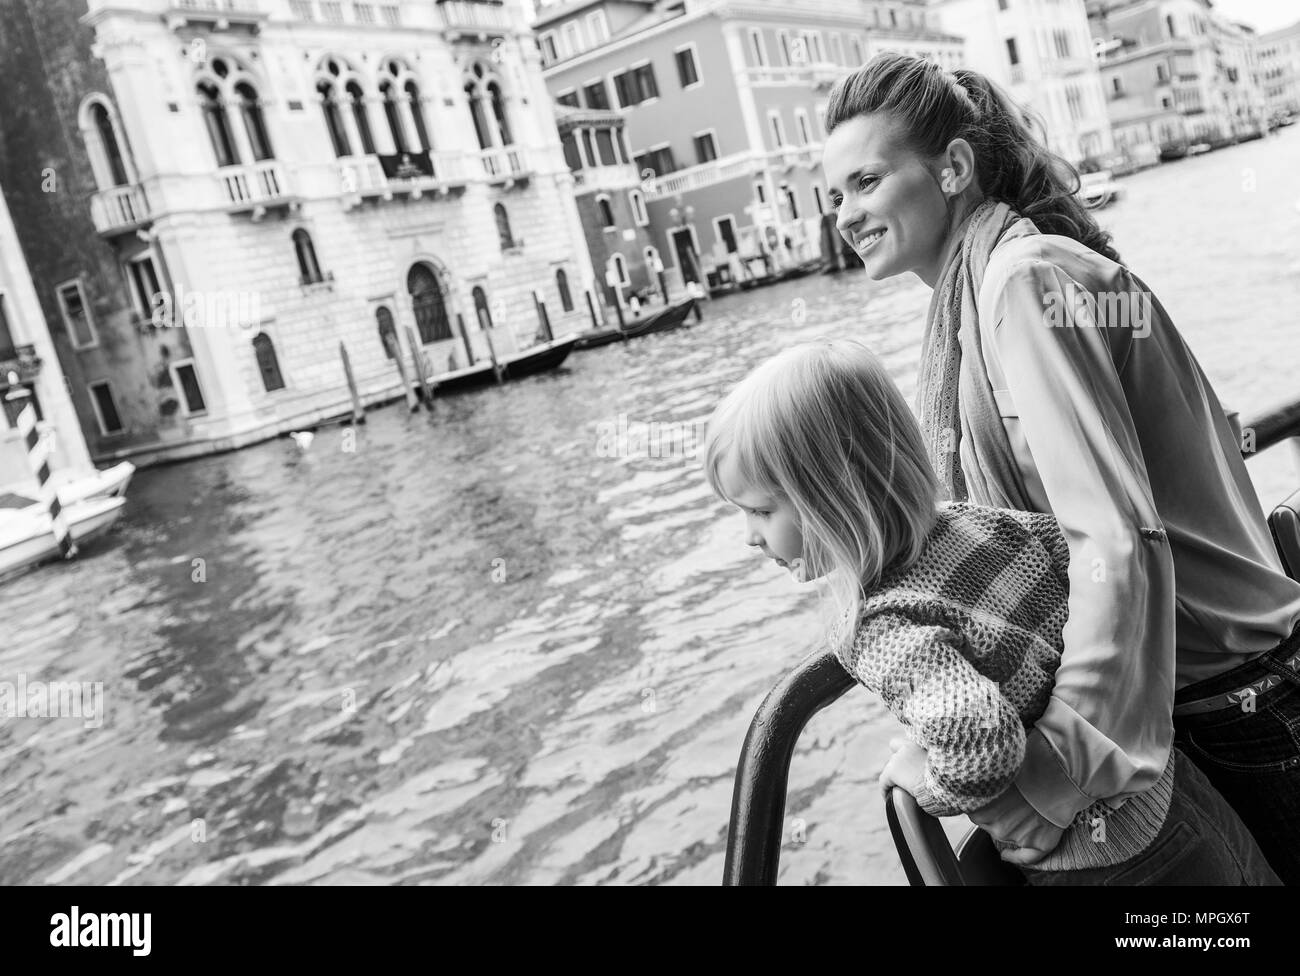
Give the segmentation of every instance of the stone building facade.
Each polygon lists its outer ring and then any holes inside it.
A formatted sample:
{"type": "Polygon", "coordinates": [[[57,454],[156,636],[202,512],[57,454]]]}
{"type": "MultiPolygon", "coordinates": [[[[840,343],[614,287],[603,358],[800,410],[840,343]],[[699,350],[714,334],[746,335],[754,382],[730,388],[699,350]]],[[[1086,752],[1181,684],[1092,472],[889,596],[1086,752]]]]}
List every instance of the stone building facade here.
{"type": "Polygon", "coordinates": [[[544,298],[555,335],[586,327],[586,310],[563,311],[557,284],[564,278],[579,291],[594,280],[537,53],[517,2],[301,0],[25,0],[0,40],[0,78],[29,96],[0,103],[0,124],[9,136],[0,152],[0,175],[94,455],[99,461],[128,455],[146,462],[235,447],[339,414],[350,402],[338,347],[345,345],[365,401],[380,401],[401,394],[395,356],[435,374],[487,356],[487,329],[499,355],[523,349],[540,335],[533,291],[544,298]],[[59,192],[38,193],[42,171],[55,171],[59,192]]]}

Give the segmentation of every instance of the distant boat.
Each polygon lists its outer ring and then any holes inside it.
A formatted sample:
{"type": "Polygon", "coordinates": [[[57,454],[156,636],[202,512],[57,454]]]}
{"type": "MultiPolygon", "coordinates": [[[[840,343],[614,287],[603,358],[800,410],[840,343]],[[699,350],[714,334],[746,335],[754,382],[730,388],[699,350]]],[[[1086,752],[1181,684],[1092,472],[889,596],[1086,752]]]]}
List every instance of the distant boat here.
{"type": "Polygon", "coordinates": [[[1113,179],[1110,171],[1103,170],[1093,173],[1081,174],[1080,179],[1081,183],[1078,195],[1088,209],[1098,209],[1122,197],[1125,189],[1113,179]]]}
{"type": "MultiPolygon", "coordinates": [[[[36,499],[26,498],[28,504],[22,507],[0,508],[0,578],[5,578],[59,556],[60,548],[54,535],[49,511],[36,499]]],[[[84,544],[108,529],[120,515],[125,502],[123,495],[110,496],[93,496],[62,509],[73,540],[78,545],[84,544]]],[[[7,494],[5,500],[23,497],[7,494]]]]}
{"type": "Polygon", "coordinates": [[[653,333],[670,331],[684,324],[689,315],[695,309],[696,298],[689,298],[683,301],[626,323],[623,328],[615,327],[588,331],[579,335],[577,348],[583,349],[596,347],[630,338],[635,338],[653,333]]]}

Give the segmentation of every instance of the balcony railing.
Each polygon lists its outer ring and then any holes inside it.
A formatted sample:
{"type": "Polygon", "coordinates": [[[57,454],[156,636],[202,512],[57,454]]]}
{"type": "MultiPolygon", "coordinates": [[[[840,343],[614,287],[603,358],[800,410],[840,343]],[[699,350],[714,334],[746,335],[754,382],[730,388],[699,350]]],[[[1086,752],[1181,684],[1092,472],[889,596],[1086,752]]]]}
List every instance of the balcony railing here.
{"type": "Polygon", "coordinates": [[[252,164],[220,168],[216,177],[220,186],[224,205],[234,212],[251,211],[258,219],[269,206],[286,205],[294,201],[282,164],[274,159],[252,164]]]}
{"type": "Polygon", "coordinates": [[[618,164],[589,167],[573,171],[573,176],[576,189],[581,192],[635,188],[639,185],[640,179],[635,166],[631,164],[618,164]]]}
{"type": "Polygon", "coordinates": [[[510,26],[505,6],[501,4],[479,0],[443,0],[437,5],[445,29],[456,32],[474,34],[505,34],[510,26]]]}
{"type": "Polygon", "coordinates": [[[791,86],[807,86],[809,82],[808,72],[806,68],[789,67],[752,67],[745,70],[747,77],[751,85],[770,86],[786,85],[791,86]]]}
{"type": "Polygon", "coordinates": [[[171,30],[192,23],[212,24],[222,30],[232,24],[250,25],[256,29],[268,16],[265,4],[256,0],[169,0],[166,20],[171,30]]]}
{"type": "Polygon", "coordinates": [[[819,163],[823,144],[816,143],[797,146],[785,146],[771,152],[769,157],[773,163],[785,169],[790,169],[801,165],[811,170],[819,163]]]}
{"type": "Polygon", "coordinates": [[[745,151],[659,177],[649,181],[645,188],[645,195],[648,200],[670,197],[680,193],[701,189],[742,176],[756,175],[762,172],[767,154],[763,152],[745,151]]]}
{"type": "Polygon", "coordinates": [[[841,77],[849,73],[848,69],[832,62],[815,62],[808,67],[811,82],[816,90],[825,90],[831,88],[841,77]]]}
{"type": "Polygon", "coordinates": [[[91,201],[92,220],[98,233],[107,236],[131,231],[151,221],[151,214],[143,188],[138,183],[108,189],[95,194],[91,201]]]}
{"type": "Polygon", "coordinates": [[[380,196],[390,200],[394,194],[407,194],[417,199],[426,192],[444,195],[454,188],[466,186],[470,178],[464,153],[435,151],[428,154],[433,172],[429,175],[421,174],[410,178],[388,177],[379,158],[375,155],[342,158],[338,162],[340,184],[345,195],[365,196],[380,196]]]}
{"type": "Polygon", "coordinates": [[[531,171],[530,160],[522,147],[507,146],[479,151],[478,155],[480,160],[483,174],[489,183],[504,183],[508,185],[528,177],[531,171]]]}

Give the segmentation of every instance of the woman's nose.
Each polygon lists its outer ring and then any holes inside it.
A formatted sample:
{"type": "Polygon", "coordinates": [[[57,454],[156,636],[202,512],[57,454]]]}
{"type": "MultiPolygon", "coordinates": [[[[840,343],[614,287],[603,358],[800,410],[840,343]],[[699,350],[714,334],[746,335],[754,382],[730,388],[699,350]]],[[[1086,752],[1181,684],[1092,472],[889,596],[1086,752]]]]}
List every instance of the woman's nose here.
{"type": "Polygon", "coordinates": [[[836,223],[837,231],[847,240],[852,241],[854,227],[860,225],[864,216],[860,207],[850,206],[847,201],[841,204],[836,223]]]}

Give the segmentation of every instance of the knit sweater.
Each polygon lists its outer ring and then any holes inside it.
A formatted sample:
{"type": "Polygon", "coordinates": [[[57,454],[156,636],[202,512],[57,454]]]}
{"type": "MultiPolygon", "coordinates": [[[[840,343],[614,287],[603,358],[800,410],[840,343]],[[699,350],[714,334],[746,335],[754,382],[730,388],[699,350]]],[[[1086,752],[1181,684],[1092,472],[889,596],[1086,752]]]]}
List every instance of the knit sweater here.
{"type": "MultiPolygon", "coordinates": [[[[941,507],[918,560],[899,571],[887,572],[864,600],[851,644],[841,639],[846,620],[830,635],[842,665],[862,684],[879,695],[928,755],[924,786],[915,797],[921,807],[934,816],[951,816],[980,808],[1011,787],[1024,758],[1026,731],[1046,709],[1063,649],[1062,632],[1068,613],[1068,546],[1053,516],[954,503],[941,507]]],[[[1099,798],[1076,815],[1055,849],[1031,869],[1064,870],[1114,866],[1145,850],[1165,822],[1173,787],[1173,750],[1161,775],[1150,789],[1123,797],[1099,798]]]]}

